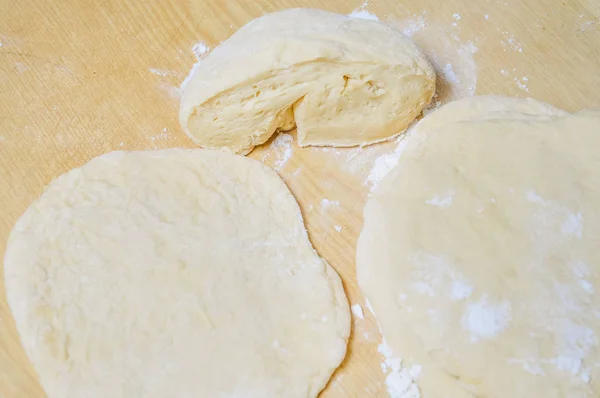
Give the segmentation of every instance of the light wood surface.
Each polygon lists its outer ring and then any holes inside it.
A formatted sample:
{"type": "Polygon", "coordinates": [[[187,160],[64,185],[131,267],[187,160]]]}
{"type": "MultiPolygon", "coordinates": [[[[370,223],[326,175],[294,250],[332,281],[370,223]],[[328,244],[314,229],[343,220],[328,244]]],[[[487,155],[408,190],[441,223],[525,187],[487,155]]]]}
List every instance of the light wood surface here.
{"type": "MultiPolygon", "coordinates": [[[[109,151],[193,146],[180,129],[177,118],[179,86],[196,60],[191,47],[200,40],[212,48],[248,21],[270,11],[292,7],[315,7],[346,14],[363,5],[362,0],[262,1],[232,0],[103,0],[0,0],[0,255],[4,253],[6,238],[15,221],[52,179],[98,155],[109,151]]],[[[474,93],[534,97],[570,111],[600,106],[600,2],[593,0],[568,1],[466,0],[370,0],[365,9],[409,34],[439,68],[439,102],[474,93]]],[[[356,283],[354,262],[355,244],[362,225],[362,210],[369,192],[388,166],[394,164],[396,141],[360,149],[329,150],[297,147],[294,140],[290,151],[281,140],[264,145],[249,155],[271,165],[281,165],[279,172],[301,204],[309,234],[317,251],[333,265],[342,277],[351,304],[361,304],[366,319],[354,318],[348,356],[321,397],[388,397],[377,347],[381,339],[373,316],[369,313],[356,283]]],[[[0,398],[44,398],[36,376],[23,351],[0,282],[0,398]]]]}

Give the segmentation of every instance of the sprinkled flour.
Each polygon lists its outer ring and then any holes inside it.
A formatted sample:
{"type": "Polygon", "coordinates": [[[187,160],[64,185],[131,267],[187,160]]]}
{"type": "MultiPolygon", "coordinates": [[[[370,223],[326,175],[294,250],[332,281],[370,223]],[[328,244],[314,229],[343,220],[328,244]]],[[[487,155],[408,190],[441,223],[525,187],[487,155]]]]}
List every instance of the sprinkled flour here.
{"type": "Polygon", "coordinates": [[[437,195],[426,201],[426,204],[437,207],[443,208],[447,208],[451,206],[453,202],[454,192],[455,191],[450,191],[441,195],[437,195]]]}
{"type": "Polygon", "coordinates": [[[523,51],[522,44],[516,38],[514,34],[507,31],[502,31],[502,33],[505,37],[505,40],[501,40],[501,44],[505,47],[517,52],[522,53],[523,51]]]}
{"type": "Polygon", "coordinates": [[[150,68],[149,71],[154,74],[160,76],[164,77],[169,76],[177,76],[177,74],[176,73],[172,71],[154,68],[150,68]]]}
{"type": "Polygon", "coordinates": [[[466,311],[461,320],[461,326],[470,333],[472,342],[476,342],[483,339],[490,339],[496,336],[507,327],[511,320],[511,311],[510,304],[506,301],[496,304],[490,303],[485,294],[480,301],[468,305],[466,311]]]}
{"type": "Polygon", "coordinates": [[[369,301],[368,300],[367,298],[365,301],[365,304],[367,308],[372,315],[375,316],[375,314],[374,310],[371,305],[369,301]]]}
{"type": "MultiPolygon", "coordinates": [[[[157,76],[164,78],[158,83],[158,87],[167,94],[171,98],[175,100],[180,100],[182,91],[185,87],[200,64],[200,61],[207,52],[208,51],[208,47],[202,43],[198,43],[191,48],[196,57],[198,62],[194,65],[183,81],[178,85],[173,84],[175,79],[179,80],[184,74],[177,71],[157,68],[149,68],[149,72],[157,76]]],[[[178,52],[183,55],[183,50],[179,49],[178,52]]],[[[178,55],[176,59],[181,59],[178,55]]]]}
{"type": "Polygon", "coordinates": [[[529,79],[526,77],[522,77],[520,80],[518,77],[514,77],[513,79],[518,88],[526,92],[529,92],[529,89],[527,84],[525,82],[529,79]]]}
{"type": "Polygon", "coordinates": [[[454,301],[458,301],[463,300],[471,296],[474,288],[463,280],[457,279],[452,282],[450,290],[450,298],[454,301]]]}
{"type": "Polygon", "coordinates": [[[354,315],[358,318],[360,319],[364,319],[364,314],[362,308],[360,304],[355,304],[351,306],[351,310],[354,315]]]}
{"type": "Polygon", "coordinates": [[[169,140],[171,137],[169,132],[167,128],[164,128],[162,132],[153,136],[150,137],[151,142],[152,141],[161,140],[169,140]]]}
{"type": "Polygon", "coordinates": [[[281,170],[286,164],[292,156],[293,152],[291,145],[293,138],[290,134],[284,133],[279,133],[276,137],[271,144],[270,147],[273,151],[272,151],[277,157],[272,167],[277,171],[281,170]]]}
{"type": "Polygon", "coordinates": [[[354,11],[350,14],[349,15],[350,18],[361,19],[373,20],[378,21],[379,19],[376,15],[372,14],[367,11],[363,10],[359,11],[354,11]]]}
{"type": "Polygon", "coordinates": [[[451,100],[474,95],[477,83],[477,71],[474,56],[478,49],[475,43],[478,39],[463,41],[454,31],[459,28],[459,22],[463,20],[460,14],[454,13],[452,17],[454,22],[448,27],[428,24],[425,10],[420,14],[416,14],[399,21],[389,21],[392,25],[399,29],[406,36],[414,40],[433,64],[440,81],[438,93],[444,102],[451,100]]]}
{"type": "Polygon", "coordinates": [[[412,18],[406,19],[401,23],[402,27],[401,31],[406,37],[412,38],[415,33],[419,32],[426,28],[427,24],[423,16],[421,15],[414,15],[412,18]]]}
{"type": "Polygon", "coordinates": [[[566,219],[563,223],[561,229],[562,234],[568,236],[574,236],[580,239],[582,238],[583,226],[583,220],[581,211],[576,213],[571,213],[567,214],[566,219]]]}
{"type": "Polygon", "coordinates": [[[381,180],[396,166],[403,151],[406,145],[406,139],[405,141],[401,135],[396,141],[398,144],[393,152],[381,156],[376,159],[373,166],[370,171],[365,184],[370,187],[371,192],[375,189],[381,180]]]}
{"type": "Polygon", "coordinates": [[[368,0],[367,0],[358,8],[352,11],[354,12],[351,13],[347,15],[351,18],[358,19],[365,19],[370,20],[379,21],[379,18],[375,15],[367,11],[366,9],[368,5],[368,0]]]}
{"type": "Polygon", "coordinates": [[[443,76],[447,83],[456,84],[460,83],[453,69],[452,65],[448,63],[449,64],[446,64],[442,70],[443,76]]]}
{"type": "MultiPolygon", "coordinates": [[[[473,288],[464,275],[455,268],[451,256],[436,254],[425,251],[417,251],[410,255],[409,260],[415,267],[413,271],[407,276],[411,281],[410,288],[420,294],[433,297],[439,293],[443,293],[454,301],[461,301],[471,296],[473,288]]],[[[403,293],[399,298],[404,301],[408,297],[403,293]]]]}
{"type": "Polygon", "coordinates": [[[197,59],[197,61],[193,66],[190,71],[188,75],[182,82],[179,89],[183,90],[190,80],[193,75],[200,65],[201,62],[205,57],[211,49],[207,45],[201,42],[195,44],[192,48],[192,50],[197,59]]]}
{"type": "Polygon", "coordinates": [[[192,50],[197,59],[200,60],[204,58],[204,56],[208,53],[210,49],[206,44],[202,42],[197,42],[192,48],[192,50]]]}
{"type": "Polygon", "coordinates": [[[378,352],[383,355],[383,360],[381,364],[382,371],[387,374],[385,381],[388,393],[391,398],[420,398],[421,396],[418,386],[415,382],[419,377],[421,370],[421,366],[412,366],[410,369],[402,368],[402,363],[400,358],[393,356],[393,351],[384,338],[382,342],[378,347],[378,352]]]}
{"type": "MultiPolygon", "coordinates": [[[[420,398],[421,396],[419,388],[416,382],[420,376],[421,368],[419,365],[413,366],[408,369],[402,367],[402,362],[399,357],[395,357],[392,349],[387,343],[382,333],[379,324],[376,324],[382,337],[382,341],[378,346],[378,352],[383,356],[381,364],[382,373],[386,374],[385,383],[390,398],[420,398]]],[[[375,313],[368,299],[364,302],[367,308],[375,317],[375,313]]],[[[365,339],[369,340],[369,336],[366,332],[364,335],[365,339]]],[[[362,306],[360,308],[362,315],[362,306]]],[[[353,305],[352,309],[354,313],[353,305]]]]}
{"type": "Polygon", "coordinates": [[[323,198],[321,202],[321,206],[323,210],[327,210],[332,207],[338,207],[340,206],[340,202],[338,201],[333,201],[326,198],[323,198]]]}

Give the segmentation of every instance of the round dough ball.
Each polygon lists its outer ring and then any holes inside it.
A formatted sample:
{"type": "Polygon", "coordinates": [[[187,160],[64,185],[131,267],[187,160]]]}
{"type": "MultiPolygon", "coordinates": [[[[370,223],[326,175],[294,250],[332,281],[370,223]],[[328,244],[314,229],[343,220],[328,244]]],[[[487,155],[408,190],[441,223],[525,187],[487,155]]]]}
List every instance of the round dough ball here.
{"type": "Polygon", "coordinates": [[[600,396],[600,253],[597,246],[600,239],[600,112],[586,111],[570,115],[537,101],[487,97],[474,97],[452,103],[426,117],[408,133],[408,141],[399,162],[374,192],[364,210],[365,223],[357,247],[357,273],[359,284],[373,308],[388,343],[407,365],[423,365],[418,383],[425,398],[486,397],[510,397],[579,398],[600,396]]]}
{"type": "Polygon", "coordinates": [[[298,142],[301,146],[316,145],[350,146],[367,144],[388,139],[402,132],[429,102],[435,92],[435,73],[421,52],[399,32],[380,22],[360,19],[313,9],[291,9],[266,15],[248,23],[215,49],[201,62],[183,91],[180,110],[180,122],[188,136],[202,147],[246,154],[255,146],[264,143],[277,130],[298,129],[298,142]]]}
{"type": "Polygon", "coordinates": [[[23,344],[49,398],[193,397],[316,397],[345,355],[350,323],[348,304],[338,275],[313,250],[303,225],[299,207],[280,177],[258,161],[214,151],[174,149],[150,152],[111,152],[57,178],[21,217],[11,233],[4,262],[7,297],[23,344]]]}

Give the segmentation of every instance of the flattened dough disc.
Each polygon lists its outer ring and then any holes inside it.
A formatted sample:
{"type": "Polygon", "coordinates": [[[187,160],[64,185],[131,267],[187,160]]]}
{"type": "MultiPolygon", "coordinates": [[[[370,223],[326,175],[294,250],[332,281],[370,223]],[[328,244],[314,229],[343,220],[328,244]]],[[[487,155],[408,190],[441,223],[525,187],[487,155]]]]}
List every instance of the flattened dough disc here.
{"type": "Polygon", "coordinates": [[[194,397],[315,397],[344,357],[349,330],[349,309],[339,277],[315,252],[308,240],[298,205],[281,179],[258,161],[219,152],[175,149],[151,152],[111,152],[57,178],[18,221],[10,235],[4,265],[8,300],[26,351],[49,398],[194,397]]]}
{"type": "Polygon", "coordinates": [[[475,97],[451,103],[423,119],[409,134],[408,143],[398,164],[382,182],[365,207],[365,224],[357,246],[357,269],[359,284],[371,303],[389,345],[409,364],[423,365],[419,385],[425,398],[453,397],[596,397],[600,395],[600,250],[600,112],[586,111],[571,115],[536,101],[488,97],[475,97]]]}

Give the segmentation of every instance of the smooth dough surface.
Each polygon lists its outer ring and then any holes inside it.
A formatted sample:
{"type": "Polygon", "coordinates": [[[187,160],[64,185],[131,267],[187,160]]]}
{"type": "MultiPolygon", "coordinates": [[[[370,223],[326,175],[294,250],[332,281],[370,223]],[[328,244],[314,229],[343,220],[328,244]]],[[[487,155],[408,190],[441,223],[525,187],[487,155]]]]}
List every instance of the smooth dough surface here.
{"type": "Polygon", "coordinates": [[[348,304],[338,275],[313,250],[304,227],[299,207],[282,180],[259,161],[215,151],[173,149],[149,152],[113,152],[94,159],[54,180],[18,221],[10,235],[4,263],[7,298],[26,351],[49,398],[192,397],[316,397],[345,355],[350,323],[348,304]]]}
{"type": "Polygon", "coordinates": [[[506,397],[582,398],[600,396],[600,250],[600,111],[583,111],[572,115],[536,101],[488,97],[474,97],[452,103],[426,117],[408,132],[408,141],[399,162],[374,192],[364,210],[365,223],[357,246],[357,273],[359,285],[371,304],[385,336],[395,355],[405,358],[405,365],[422,365],[419,383],[423,398],[506,397]]]}
{"type": "Polygon", "coordinates": [[[205,148],[219,149],[242,154],[250,152],[254,146],[264,143],[276,130],[298,129],[298,141],[301,146],[314,145],[348,146],[368,144],[388,139],[402,132],[429,102],[435,91],[435,73],[421,52],[401,33],[378,21],[365,20],[313,9],[291,9],[266,15],[249,22],[210,53],[197,68],[183,92],[180,109],[180,121],[184,130],[193,141],[205,148]]]}

